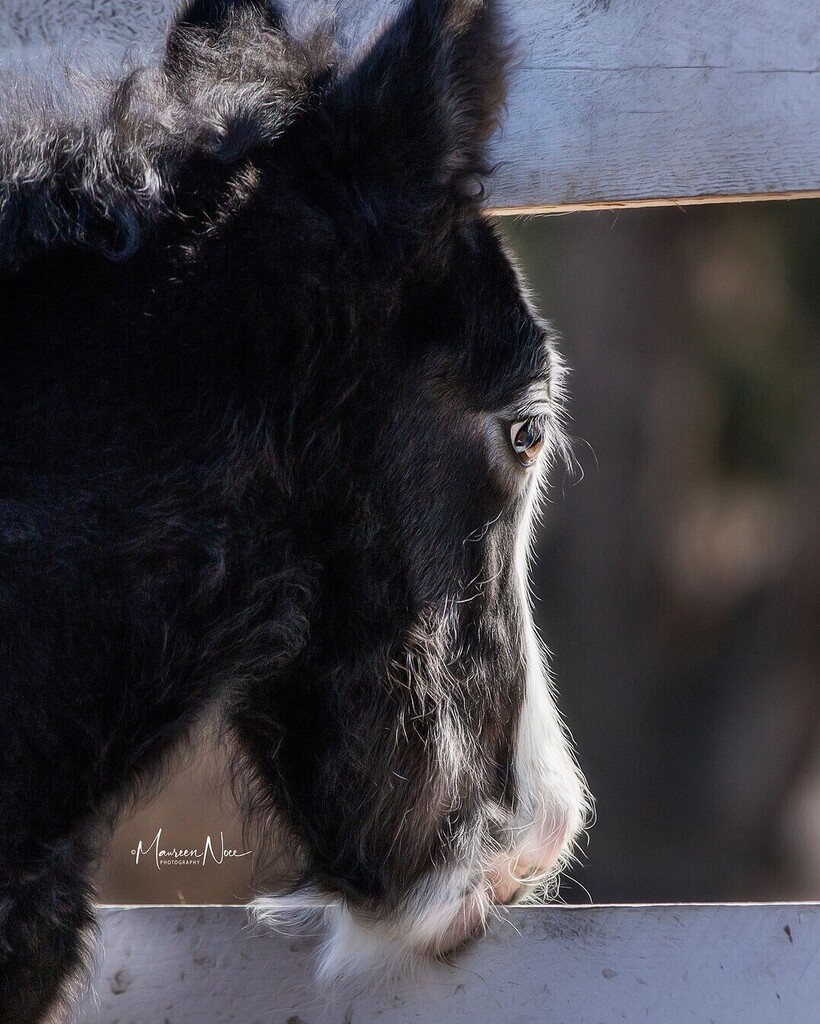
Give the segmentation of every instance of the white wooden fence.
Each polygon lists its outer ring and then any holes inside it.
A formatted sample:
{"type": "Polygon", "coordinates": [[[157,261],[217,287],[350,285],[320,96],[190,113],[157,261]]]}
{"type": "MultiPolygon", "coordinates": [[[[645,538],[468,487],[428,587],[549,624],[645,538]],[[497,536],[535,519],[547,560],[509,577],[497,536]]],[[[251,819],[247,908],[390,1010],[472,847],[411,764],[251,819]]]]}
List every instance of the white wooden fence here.
{"type": "Polygon", "coordinates": [[[521,40],[521,64],[510,99],[510,117],[499,143],[498,158],[506,162],[492,201],[507,212],[567,211],[592,207],[777,197],[800,194],[820,195],[820,7],[817,0],[523,0],[512,5],[511,15],[521,40]]]}
{"type": "MultiPolygon", "coordinates": [[[[500,213],[579,210],[600,207],[820,195],[820,14],[815,0],[500,0],[507,4],[511,34],[518,39],[518,59],[509,99],[508,118],[495,147],[500,168],[491,204],[500,213]]],[[[156,45],[175,5],[172,0],[51,0],[0,0],[0,50],[26,55],[51,43],[97,55],[102,47],[112,53],[156,45]]],[[[354,9],[363,20],[394,14],[401,0],[336,0],[337,5],[354,9]]]]}
{"type": "MultiPolygon", "coordinates": [[[[241,908],[110,908],[103,911],[103,952],[96,997],[80,1010],[89,1024],[331,1024],[492,1021],[513,1024],[638,1024],[820,1022],[820,905],[553,908],[514,910],[453,967],[433,966],[416,982],[389,993],[375,989],[331,1003],[313,987],[307,939],[252,935],[241,908]]],[[[510,22],[520,41],[507,122],[495,146],[500,165],[491,202],[497,213],[569,211],[596,207],[820,196],[820,7],[816,0],[518,0],[510,5],[510,22]]],[[[172,5],[170,0],[49,0],[0,0],[0,48],[27,59],[49,44],[113,52],[158,41],[172,5]]]]}
{"type": "Polygon", "coordinates": [[[820,1019],[820,905],[708,905],[523,909],[509,911],[482,942],[451,966],[432,965],[415,981],[386,992],[371,981],[363,991],[333,998],[317,990],[311,976],[311,941],[293,936],[253,935],[243,908],[110,908],[104,913],[104,958],[97,988],[98,1004],[87,1011],[86,1024],[424,1024],[724,1024],[816,1024],[820,1019]]]}

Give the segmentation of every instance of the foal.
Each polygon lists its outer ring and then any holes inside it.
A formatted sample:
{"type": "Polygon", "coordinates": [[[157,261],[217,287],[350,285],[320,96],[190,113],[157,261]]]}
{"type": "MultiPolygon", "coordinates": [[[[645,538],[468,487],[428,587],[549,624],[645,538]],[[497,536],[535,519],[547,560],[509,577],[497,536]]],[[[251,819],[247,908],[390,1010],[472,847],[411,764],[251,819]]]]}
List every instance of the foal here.
{"type": "Polygon", "coordinates": [[[452,950],[480,929],[492,904],[515,901],[559,870],[585,818],[586,796],[548,687],[528,607],[525,580],[530,521],[545,468],[561,445],[561,369],[548,328],[535,317],[495,234],[480,212],[485,147],[503,95],[503,53],[491,0],[415,0],[361,51],[338,53],[327,33],[295,34],[266,0],[193,0],[176,16],[160,64],[60,101],[22,88],[9,90],[0,140],[0,708],[0,1021],[30,1024],[55,1011],[81,967],[92,917],[89,877],[96,827],[161,766],[182,736],[207,714],[222,718],[238,751],[238,772],[254,791],[254,812],[274,816],[299,850],[300,881],[293,895],[260,900],[262,917],[291,902],[328,905],[329,936],[322,970],[330,976],[356,969],[381,951],[394,958],[452,950]]]}

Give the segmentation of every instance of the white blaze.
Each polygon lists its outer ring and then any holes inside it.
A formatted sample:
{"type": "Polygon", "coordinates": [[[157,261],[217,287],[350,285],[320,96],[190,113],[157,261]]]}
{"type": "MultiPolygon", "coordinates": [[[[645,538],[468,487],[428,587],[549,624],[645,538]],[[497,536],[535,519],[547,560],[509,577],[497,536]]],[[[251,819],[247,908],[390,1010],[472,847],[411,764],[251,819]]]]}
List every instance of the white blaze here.
{"type": "Polygon", "coordinates": [[[530,873],[544,877],[558,867],[584,825],[589,809],[589,799],[583,778],[574,760],[565,730],[553,698],[541,648],[532,618],[528,589],[528,567],[531,539],[531,523],[537,500],[539,481],[535,481],[530,489],[517,543],[516,564],[524,638],[523,660],[526,676],[525,693],[519,722],[515,756],[516,793],[518,801],[514,858],[510,868],[513,878],[520,878],[530,873]]]}

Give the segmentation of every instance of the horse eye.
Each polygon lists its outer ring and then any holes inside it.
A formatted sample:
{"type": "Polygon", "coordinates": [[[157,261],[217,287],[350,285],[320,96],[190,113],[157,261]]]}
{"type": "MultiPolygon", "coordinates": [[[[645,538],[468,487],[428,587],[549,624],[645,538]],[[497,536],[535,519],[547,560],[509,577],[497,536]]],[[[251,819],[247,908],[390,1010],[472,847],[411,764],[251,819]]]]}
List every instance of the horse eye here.
{"type": "Polygon", "coordinates": [[[544,446],[545,441],[542,423],[536,417],[511,424],[511,440],[513,449],[520,463],[527,467],[533,466],[544,446]]]}

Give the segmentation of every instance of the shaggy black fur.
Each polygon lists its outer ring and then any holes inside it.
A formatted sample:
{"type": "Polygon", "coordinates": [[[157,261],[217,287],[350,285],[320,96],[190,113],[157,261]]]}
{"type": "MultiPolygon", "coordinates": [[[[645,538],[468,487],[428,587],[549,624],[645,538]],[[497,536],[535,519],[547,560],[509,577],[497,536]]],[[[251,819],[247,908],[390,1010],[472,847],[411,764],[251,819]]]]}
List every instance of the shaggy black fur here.
{"type": "Polygon", "coordinates": [[[91,918],[88,873],[93,828],[154,772],[190,726],[212,711],[229,723],[260,801],[279,816],[300,843],[305,878],[375,912],[389,912],[430,865],[447,861],[449,834],[466,824],[479,800],[515,801],[510,758],[522,699],[521,616],[511,557],[525,495],[504,422],[488,448],[481,416],[513,406],[522,389],[547,373],[544,342],[491,228],[479,216],[484,145],[499,109],[503,66],[494,11],[479,0],[415,0],[363,55],[339,56],[325,35],[292,40],[264,0],[193,0],[171,28],[162,68],[136,71],[99,94],[87,87],[64,108],[30,90],[13,102],[0,144],[0,310],[0,1021],[21,1024],[41,1020],[79,966],[91,918]],[[457,775],[458,806],[441,799],[437,733],[443,692],[474,742],[470,770],[457,775]]]}

